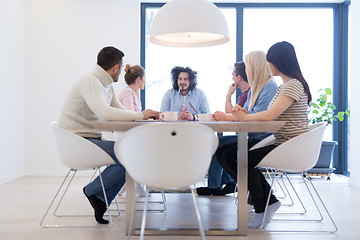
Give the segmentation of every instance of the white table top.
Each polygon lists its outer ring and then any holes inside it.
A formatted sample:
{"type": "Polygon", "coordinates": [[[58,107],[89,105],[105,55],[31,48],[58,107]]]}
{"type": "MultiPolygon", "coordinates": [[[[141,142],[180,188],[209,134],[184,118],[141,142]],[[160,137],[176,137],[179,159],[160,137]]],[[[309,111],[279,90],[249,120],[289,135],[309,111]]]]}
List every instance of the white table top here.
{"type": "MultiPolygon", "coordinates": [[[[205,125],[211,128],[216,132],[273,132],[278,130],[284,125],[284,121],[270,121],[248,122],[229,122],[223,121],[215,122],[200,122],[196,121],[191,123],[197,123],[205,125]]],[[[97,129],[103,131],[126,131],[132,128],[146,123],[161,124],[170,122],[158,121],[149,121],[143,120],[145,121],[133,121],[129,122],[115,121],[92,121],[91,124],[97,129]]]]}

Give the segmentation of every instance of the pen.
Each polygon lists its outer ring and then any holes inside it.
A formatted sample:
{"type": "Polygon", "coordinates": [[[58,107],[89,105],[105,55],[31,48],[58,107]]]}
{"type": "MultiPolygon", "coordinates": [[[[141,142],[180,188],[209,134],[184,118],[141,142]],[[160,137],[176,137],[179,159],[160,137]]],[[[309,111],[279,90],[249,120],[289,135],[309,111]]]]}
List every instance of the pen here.
{"type": "Polygon", "coordinates": [[[195,114],[197,118],[199,118],[197,113],[191,102],[189,102],[190,107],[191,107],[195,114]]]}

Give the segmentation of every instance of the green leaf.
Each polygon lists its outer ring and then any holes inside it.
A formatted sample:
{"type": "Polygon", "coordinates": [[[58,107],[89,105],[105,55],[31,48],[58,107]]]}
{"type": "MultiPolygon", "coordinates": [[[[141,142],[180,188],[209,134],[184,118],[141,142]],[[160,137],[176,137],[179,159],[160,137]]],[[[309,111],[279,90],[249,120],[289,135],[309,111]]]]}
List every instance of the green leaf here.
{"type": "Polygon", "coordinates": [[[329,88],[325,88],[324,90],[327,95],[332,95],[332,90],[329,88]]]}
{"type": "Polygon", "coordinates": [[[343,121],[344,119],[344,114],[346,113],[342,112],[338,112],[336,116],[335,116],[339,121],[343,121]]]}
{"type": "Polygon", "coordinates": [[[336,108],[334,104],[330,103],[328,103],[328,107],[333,110],[337,109],[336,108]]]}
{"type": "Polygon", "coordinates": [[[315,109],[320,109],[320,106],[318,104],[314,103],[312,103],[312,107],[317,108],[315,109]]]}
{"type": "Polygon", "coordinates": [[[326,121],[329,125],[333,123],[335,121],[343,121],[345,117],[345,114],[350,117],[350,110],[348,109],[345,111],[339,111],[339,112],[335,114],[336,107],[331,101],[332,90],[330,88],[327,88],[323,89],[319,89],[318,91],[320,94],[319,98],[315,101],[312,102],[310,108],[308,109],[308,113],[310,116],[309,122],[315,123],[320,122],[326,121]]]}
{"type": "Polygon", "coordinates": [[[325,101],[325,103],[327,99],[327,95],[325,94],[321,94],[320,97],[320,101],[325,101]]]}

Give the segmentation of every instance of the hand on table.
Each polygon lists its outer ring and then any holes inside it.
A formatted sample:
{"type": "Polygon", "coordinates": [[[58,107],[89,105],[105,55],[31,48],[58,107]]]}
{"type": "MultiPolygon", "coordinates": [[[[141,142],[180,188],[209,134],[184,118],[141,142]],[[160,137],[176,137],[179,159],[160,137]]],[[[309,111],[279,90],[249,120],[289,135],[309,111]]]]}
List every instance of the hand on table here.
{"type": "Polygon", "coordinates": [[[223,112],[219,111],[217,111],[213,113],[213,117],[215,121],[233,121],[235,120],[232,114],[227,114],[223,112]]]}
{"type": "Polygon", "coordinates": [[[184,108],[178,116],[178,120],[183,120],[192,121],[194,120],[194,116],[185,108],[185,110],[184,108]]]}
{"type": "Polygon", "coordinates": [[[237,104],[238,105],[236,105],[230,110],[232,114],[235,119],[235,120],[242,121],[243,121],[245,117],[248,113],[246,109],[243,108],[237,104]]]}
{"type": "Polygon", "coordinates": [[[147,110],[142,111],[144,117],[142,118],[145,120],[152,118],[153,119],[158,120],[160,117],[160,112],[153,110],[149,109],[145,109],[147,110]]]}

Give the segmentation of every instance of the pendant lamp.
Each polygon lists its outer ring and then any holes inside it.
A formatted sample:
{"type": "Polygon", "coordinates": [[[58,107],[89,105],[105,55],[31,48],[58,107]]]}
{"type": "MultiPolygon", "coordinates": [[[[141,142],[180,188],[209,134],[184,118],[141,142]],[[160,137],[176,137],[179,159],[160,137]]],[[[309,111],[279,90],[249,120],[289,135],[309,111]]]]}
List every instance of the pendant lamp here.
{"type": "Polygon", "coordinates": [[[162,7],[154,17],[150,30],[150,41],[153,43],[165,46],[178,47],[202,47],[218,45],[229,41],[229,33],[227,23],[225,18],[221,11],[210,0],[171,0],[162,7]]]}

